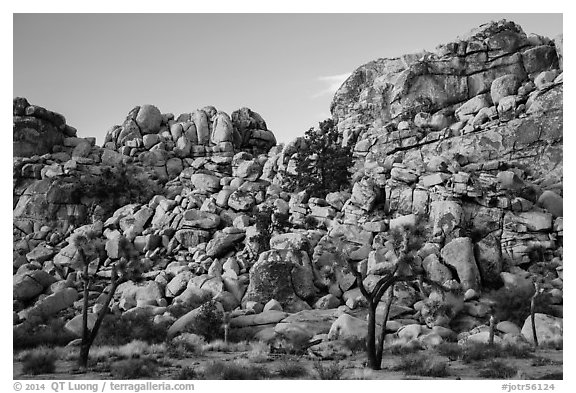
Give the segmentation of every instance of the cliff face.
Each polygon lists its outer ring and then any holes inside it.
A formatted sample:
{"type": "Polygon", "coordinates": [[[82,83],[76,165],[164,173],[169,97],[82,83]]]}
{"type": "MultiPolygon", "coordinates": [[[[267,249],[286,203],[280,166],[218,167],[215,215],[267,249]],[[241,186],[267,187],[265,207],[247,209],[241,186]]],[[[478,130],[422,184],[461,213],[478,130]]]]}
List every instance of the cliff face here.
{"type": "MultiPolygon", "coordinates": [[[[515,75],[520,82],[534,79],[540,72],[558,68],[558,57],[555,44],[547,38],[536,36],[527,37],[520,27],[512,22],[503,20],[481,26],[453,42],[438,46],[435,52],[425,52],[406,55],[393,59],[378,59],[356,69],[335,94],[331,107],[333,117],[339,121],[341,131],[350,139],[373,129],[380,130],[391,121],[396,124],[402,120],[413,120],[415,115],[421,111],[436,116],[439,120],[434,123],[435,128],[442,128],[444,115],[450,120],[456,109],[467,101],[484,93],[489,93],[493,80],[505,75],[515,75]]],[[[488,97],[488,104],[493,104],[488,97]]]]}
{"type": "MultiPolygon", "coordinates": [[[[562,223],[553,221],[550,212],[542,212],[539,207],[548,204],[548,197],[560,202],[553,217],[562,216],[562,143],[563,95],[562,72],[557,62],[562,49],[546,38],[527,35],[513,22],[501,21],[484,25],[456,41],[437,48],[436,52],[410,55],[397,59],[381,59],[358,68],[336,93],[332,105],[332,112],[346,141],[353,141],[360,184],[369,184],[363,188],[377,187],[386,197],[386,210],[395,215],[424,214],[432,218],[435,207],[444,202],[457,205],[458,217],[454,228],[461,228],[459,233],[442,233],[446,241],[455,236],[465,235],[463,228],[487,215],[491,217],[478,228],[480,238],[475,238],[477,255],[483,261],[488,242],[492,255],[514,265],[527,262],[527,253],[536,246],[553,251],[557,246],[554,233],[562,223]],[[522,216],[542,215],[546,225],[535,230],[525,227],[522,216]]],[[[361,220],[368,211],[357,207],[361,204],[350,204],[347,217],[350,222],[361,220]]]]}

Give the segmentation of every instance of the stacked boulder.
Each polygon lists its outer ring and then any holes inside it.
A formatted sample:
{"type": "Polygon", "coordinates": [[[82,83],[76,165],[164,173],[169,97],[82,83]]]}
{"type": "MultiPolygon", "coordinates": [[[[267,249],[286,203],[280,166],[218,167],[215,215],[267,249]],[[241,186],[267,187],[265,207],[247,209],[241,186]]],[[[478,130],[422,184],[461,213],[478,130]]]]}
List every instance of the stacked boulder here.
{"type": "Polygon", "coordinates": [[[41,155],[54,152],[54,147],[58,145],[62,145],[63,140],[68,137],[76,137],[76,129],[66,124],[66,120],[64,116],[58,113],[50,111],[40,106],[30,104],[25,98],[18,97],[13,99],[13,157],[30,157],[36,155],[41,155]]]}
{"type": "Polygon", "coordinates": [[[142,105],[131,110],[122,125],[117,125],[108,130],[103,148],[119,152],[123,155],[136,157],[143,152],[174,152],[175,156],[182,159],[215,156],[232,156],[235,150],[247,150],[253,153],[265,153],[277,143],[272,132],[268,130],[266,124],[260,115],[247,108],[243,108],[232,113],[232,119],[226,112],[218,111],[212,106],[208,106],[190,113],[181,114],[176,119],[172,113],[163,114],[154,105],[142,105]]]}

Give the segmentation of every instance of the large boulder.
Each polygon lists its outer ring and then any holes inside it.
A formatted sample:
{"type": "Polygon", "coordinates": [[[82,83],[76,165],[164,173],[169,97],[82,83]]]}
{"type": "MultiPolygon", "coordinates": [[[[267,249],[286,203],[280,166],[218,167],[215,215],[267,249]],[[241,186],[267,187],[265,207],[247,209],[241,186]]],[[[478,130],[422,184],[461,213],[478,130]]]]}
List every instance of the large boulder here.
{"type": "Polygon", "coordinates": [[[466,237],[461,237],[453,240],[449,243],[445,245],[441,252],[441,257],[446,264],[455,268],[460,282],[464,290],[472,289],[476,290],[480,290],[480,274],[474,255],[473,245],[471,239],[466,237]]]}
{"type": "Polygon", "coordinates": [[[368,323],[364,320],[352,316],[348,314],[342,314],[334,322],[330,328],[328,335],[329,340],[338,340],[336,339],[345,340],[361,340],[365,339],[367,335],[368,323]]]}
{"type": "Polygon", "coordinates": [[[250,270],[250,282],[242,302],[254,301],[263,304],[273,299],[277,300],[282,306],[284,311],[291,312],[299,311],[311,307],[303,301],[312,298],[315,293],[312,270],[307,257],[304,252],[289,250],[271,250],[261,254],[258,260],[250,270]]]}
{"type": "Polygon", "coordinates": [[[13,299],[26,302],[36,297],[40,294],[53,283],[57,280],[56,279],[43,270],[36,270],[13,276],[13,299]]]}
{"type": "Polygon", "coordinates": [[[78,298],[78,293],[76,289],[72,288],[66,288],[62,290],[50,295],[39,301],[27,313],[29,318],[31,315],[38,316],[44,319],[54,315],[60,311],[72,306],[78,298]]]}
{"type": "Polygon", "coordinates": [[[234,128],[230,118],[225,112],[218,112],[213,122],[212,132],[210,140],[213,144],[217,144],[223,142],[234,142],[234,128]]]}
{"type": "Polygon", "coordinates": [[[197,140],[199,145],[205,145],[209,142],[210,136],[210,130],[207,116],[205,112],[201,110],[197,110],[192,113],[192,120],[195,124],[197,135],[197,140]]]}
{"type": "MultiPolygon", "coordinates": [[[[563,335],[563,319],[540,313],[535,313],[535,324],[537,336],[539,344],[550,343],[557,343],[562,341],[563,335]]],[[[531,318],[530,316],[526,318],[521,331],[522,335],[530,342],[534,342],[531,318]]]]}
{"type": "Polygon", "coordinates": [[[164,290],[157,281],[147,281],[141,284],[138,284],[132,281],[127,281],[127,282],[120,284],[114,296],[119,298],[120,307],[126,310],[136,307],[142,307],[150,305],[155,306],[160,305],[162,300],[164,297],[164,290]]]}
{"type": "Polygon", "coordinates": [[[158,108],[152,105],[145,104],[141,106],[136,117],[136,122],[140,128],[142,134],[150,134],[157,133],[160,129],[162,122],[162,115],[158,108]]]}

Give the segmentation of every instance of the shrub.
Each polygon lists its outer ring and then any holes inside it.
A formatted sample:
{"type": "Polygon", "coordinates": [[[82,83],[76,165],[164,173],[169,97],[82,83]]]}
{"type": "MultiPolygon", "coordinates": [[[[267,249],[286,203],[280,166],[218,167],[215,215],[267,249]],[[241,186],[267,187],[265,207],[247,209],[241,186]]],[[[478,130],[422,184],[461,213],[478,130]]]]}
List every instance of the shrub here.
{"type": "Polygon", "coordinates": [[[483,369],[480,371],[479,376],[484,378],[505,379],[511,378],[517,374],[518,370],[502,361],[498,360],[494,360],[485,365],[483,369]]]}
{"type": "Polygon", "coordinates": [[[25,322],[17,328],[13,329],[13,349],[15,350],[39,347],[37,346],[41,345],[50,347],[59,346],[64,346],[74,339],[76,338],[73,334],[64,329],[65,322],[59,318],[56,318],[49,321],[45,324],[36,325],[28,322],[25,322]]]}
{"type": "Polygon", "coordinates": [[[504,287],[491,292],[488,296],[495,304],[495,315],[496,320],[508,320],[518,325],[522,326],[525,320],[530,314],[530,308],[531,298],[534,292],[532,287],[513,289],[504,287]]]}
{"type": "Polygon", "coordinates": [[[248,359],[253,362],[257,363],[261,363],[268,360],[268,356],[270,352],[270,347],[268,344],[258,341],[251,344],[251,348],[248,354],[248,359]]]}
{"type": "Polygon", "coordinates": [[[344,366],[339,364],[341,363],[336,361],[327,363],[329,365],[324,365],[321,360],[314,361],[313,366],[318,375],[321,380],[338,380],[342,379],[342,375],[344,370],[344,366]]]}
{"type": "Polygon", "coordinates": [[[48,348],[39,348],[32,351],[25,355],[23,359],[23,373],[33,375],[54,373],[55,369],[55,362],[57,357],[55,352],[48,348]]]}
{"type": "Polygon", "coordinates": [[[535,367],[545,366],[552,365],[562,365],[562,362],[559,362],[555,360],[544,357],[535,357],[532,362],[531,365],[535,367]]]}
{"type": "Polygon", "coordinates": [[[392,369],[396,371],[402,371],[408,375],[413,375],[433,377],[445,377],[449,375],[449,372],[447,364],[428,359],[422,355],[410,355],[402,358],[400,362],[392,369]]]}
{"type": "Polygon", "coordinates": [[[212,300],[203,304],[198,308],[199,313],[192,326],[188,327],[187,331],[204,337],[207,341],[211,341],[215,339],[223,336],[223,327],[224,315],[218,302],[212,300]]]}
{"type": "Polygon", "coordinates": [[[385,351],[386,352],[392,355],[406,355],[411,354],[417,352],[421,349],[417,346],[407,345],[395,344],[397,345],[392,345],[386,348],[385,351]]]}
{"type": "Polygon", "coordinates": [[[152,378],[157,375],[159,366],[155,360],[147,358],[134,358],[118,361],[111,365],[111,373],[115,379],[129,379],[148,378],[152,378]]]}
{"type": "Polygon", "coordinates": [[[528,358],[533,356],[532,350],[526,346],[505,345],[481,343],[470,343],[463,346],[462,359],[465,363],[469,363],[475,361],[498,358],[512,357],[517,358],[528,358]]]}
{"type": "Polygon", "coordinates": [[[285,360],[281,362],[281,363],[276,372],[277,372],[278,376],[282,378],[295,378],[304,376],[308,374],[307,370],[302,364],[295,362],[285,360]]]}
{"type": "Polygon", "coordinates": [[[204,351],[203,347],[206,343],[205,339],[201,336],[195,334],[189,333],[183,333],[172,339],[169,343],[168,348],[168,352],[181,355],[178,357],[180,358],[187,354],[200,354],[204,351]]]}
{"type": "Polygon", "coordinates": [[[343,340],[344,347],[348,349],[354,353],[364,352],[366,349],[366,340],[362,338],[363,339],[353,338],[348,338],[343,340]]]}
{"type": "Polygon", "coordinates": [[[176,376],[175,380],[196,380],[201,379],[202,375],[195,370],[194,368],[189,367],[185,367],[181,369],[180,370],[176,376]]]}
{"type": "Polygon", "coordinates": [[[214,361],[206,366],[203,373],[205,378],[209,380],[253,380],[270,379],[271,375],[269,371],[264,367],[247,364],[241,364],[237,362],[232,362],[214,361]]]}
{"type": "Polygon", "coordinates": [[[140,340],[149,343],[159,343],[164,341],[166,337],[168,327],[168,323],[159,324],[155,324],[150,317],[140,314],[125,314],[121,316],[109,314],[105,317],[99,332],[95,340],[95,345],[115,345],[117,346],[127,344],[135,340],[140,340]]]}
{"type": "Polygon", "coordinates": [[[456,343],[443,342],[435,348],[440,355],[448,357],[451,360],[456,360],[462,357],[463,349],[460,345],[456,343]]]}

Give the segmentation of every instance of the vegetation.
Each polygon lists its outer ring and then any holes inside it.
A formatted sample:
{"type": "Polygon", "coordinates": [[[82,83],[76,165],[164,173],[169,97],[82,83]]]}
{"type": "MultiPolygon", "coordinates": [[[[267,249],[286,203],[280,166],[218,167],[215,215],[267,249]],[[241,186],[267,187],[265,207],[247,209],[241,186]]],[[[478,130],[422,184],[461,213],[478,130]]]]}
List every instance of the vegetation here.
{"type": "Polygon", "coordinates": [[[202,375],[198,373],[196,369],[189,367],[183,367],[178,373],[175,379],[178,380],[196,380],[201,379],[202,375]]]}
{"type": "Polygon", "coordinates": [[[73,334],[64,329],[65,322],[60,318],[55,318],[50,320],[45,324],[35,324],[27,321],[23,322],[19,328],[13,330],[13,348],[15,351],[21,349],[34,348],[42,345],[50,347],[63,346],[67,344],[75,338],[73,334]]]}
{"type": "Polygon", "coordinates": [[[302,364],[295,362],[284,360],[281,364],[276,371],[279,377],[284,378],[294,378],[303,377],[307,375],[308,373],[307,369],[302,364]]]}
{"type": "Polygon", "coordinates": [[[460,345],[456,343],[447,343],[445,342],[436,347],[436,351],[440,354],[447,357],[451,360],[461,360],[465,363],[469,363],[477,361],[499,358],[515,358],[524,359],[534,357],[533,349],[527,345],[508,345],[481,343],[469,343],[464,345],[460,345]]]}
{"type": "Polygon", "coordinates": [[[328,119],[319,123],[318,131],[311,128],[305,133],[303,144],[295,158],[296,165],[294,174],[286,173],[286,187],[291,193],[307,189],[312,197],[324,197],[331,192],[343,190],[349,188],[350,178],[349,168],[353,165],[351,146],[342,146],[339,134],[333,120],[328,119]]]}
{"type": "Polygon", "coordinates": [[[410,355],[403,357],[399,363],[392,369],[395,371],[402,371],[409,375],[414,375],[432,377],[445,377],[449,375],[449,372],[447,364],[443,362],[439,362],[431,360],[424,355],[420,354],[421,355],[410,355]]]}
{"type": "Polygon", "coordinates": [[[96,201],[108,211],[113,211],[120,207],[130,203],[147,203],[153,196],[162,192],[162,185],[147,174],[146,170],[133,164],[126,164],[122,163],[112,167],[103,167],[99,175],[83,177],[79,187],[76,191],[75,198],[92,198],[96,201]]]}
{"type": "Polygon", "coordinates": [[[480,371],[479,376],[485,378],[502,379],[506,379],[514,377],[517,373],[519,371],[515,368],[500,360],[495,360],[486,364],[482,370],[480,371]]]}
{"type": "Polygon", "coordinates": [[[41,347],[27,353],[22,359],[23,365],[23,373],[33,375],[54,373],[55,369],[55,363],[57,359],[56,353],[50,348],[45,347],[41,347]]]}
{"type": "Polygon", "coordinates": [[[166,338],[167,328],[166,324],[155,324],[150,317],[142,314],[132,314],[128,313],[120,316],[109,314],[105,316],[100,329],[101,333],[95,340],[95,345],[123,345],[131,342],[134,340],[140,340],[150,344],[163,342],[166,338]]]}
{"type": "Polygon", "coordinates": [[[329,362],[326,366],[323,362],[318,360],[314,362],[313,366],[318,375],[321,380],[338,380],[342,379],[342,375],[345,367],[338,362],[339,361],[329,362]]]}
{"type": "Polygon", "coordinates": [[[133,358],[131,359],[121,360],[111,365],[111,373],[115,379],[125,379],[152,378],[157,376],[159,365],[157,361],[149,358],[133,358]]]}
{"type": "Polygon", "coordinates": [[[555,314],[549,307],[552,303],[547,293],[536,292],[534,287],[519,287],[511,289],[503,287],[490,293],[489,297],[495,304],[495,315],[496,320],[508,320],[520,326],[522,326],[527,317],[531,315],[532,310],[536,313],[555,314]]]}
{"type": "Polygon", "coordinates": [[[213,380],[253,380],[270,379],[271,375],[270,371],[264,367],[248,364],[242,364],[238,362],[234,362],[214,361],[206,366],[203,373],[204,379],[213,380]]]}

